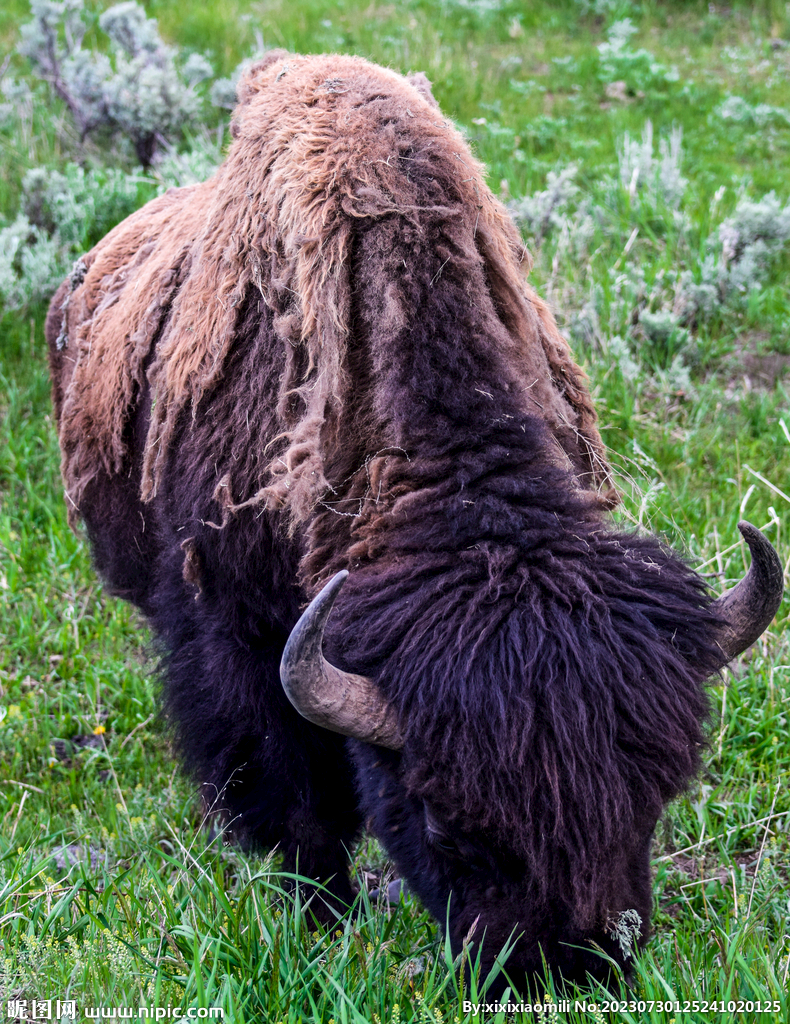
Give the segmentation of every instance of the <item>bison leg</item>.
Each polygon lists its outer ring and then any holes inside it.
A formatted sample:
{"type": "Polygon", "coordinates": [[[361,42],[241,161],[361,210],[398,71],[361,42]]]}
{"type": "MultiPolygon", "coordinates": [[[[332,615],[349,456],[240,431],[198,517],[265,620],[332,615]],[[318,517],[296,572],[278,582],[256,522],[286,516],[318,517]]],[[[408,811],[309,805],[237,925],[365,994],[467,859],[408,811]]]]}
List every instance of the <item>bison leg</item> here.
{"type": "Polygon", "coordinates": [[[130,601],[147,614],[150,610],[150,590],[153,580],[151,569],[156,557],[156,542],[149,524],[150,510],[139,500],[135,479],[122,476],[106,477],[101,475],[89,484],[81,501],[80,514],[89,539],[93,564],[109,592],[115,596],[130,601]]]}
{"type": "MultiPolygon", "coordinates": [[[[344,738],[306,723],[285,699],[279,680],[279,662],[287,633],[258,625],[254,636],[239,627],[239,621],[250,617],[225,602],[215,605],[207,594],[196,600],[184,591],[180,570],[171,591],[159,583],[151,619],[166,649],[163,661],[165,706],[175,730],[178,747],[190,773],[201,786],[205,802],[224,823],[226,834],[246,848],[256,850],[276,848],[283,858],[283,870],[320,881],[328,888],[327,901],[340,911],[354,898],[348,875],[349,854],[361,825],[344,738]]],[[[335,919],[334,913],[313,900],[316,916],[328,923],[335,919]]]]}

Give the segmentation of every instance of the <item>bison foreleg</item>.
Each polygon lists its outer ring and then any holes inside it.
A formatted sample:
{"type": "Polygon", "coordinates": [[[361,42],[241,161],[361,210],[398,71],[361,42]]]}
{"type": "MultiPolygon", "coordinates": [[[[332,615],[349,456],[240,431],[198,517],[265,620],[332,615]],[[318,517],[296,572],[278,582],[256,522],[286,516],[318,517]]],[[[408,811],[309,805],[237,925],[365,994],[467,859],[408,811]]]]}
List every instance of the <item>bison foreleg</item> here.
{"type": "MultiPolygon", "coordinates": [[[[165,703],[184,762],[202,790],[205,807],[222,821],[224,836],[250,850],[276,849],[282,856],[283,871],[320,882],[326,887],[325,902],[340,911],[354,898],[348,876],[349,854],[361,825],[344,738],[306,723],[284,698],[277,669],[285,636],[262,628],[253,636],[239,636],[238,615],[232,623],[227,609],[207,608],[210,598],[166,594],[159,588],[160,603],[151,619],[165,646],[163,673],[165,703]]],[[[315,917],[331,923],[336,916],[315,898],[315,917]]]]}

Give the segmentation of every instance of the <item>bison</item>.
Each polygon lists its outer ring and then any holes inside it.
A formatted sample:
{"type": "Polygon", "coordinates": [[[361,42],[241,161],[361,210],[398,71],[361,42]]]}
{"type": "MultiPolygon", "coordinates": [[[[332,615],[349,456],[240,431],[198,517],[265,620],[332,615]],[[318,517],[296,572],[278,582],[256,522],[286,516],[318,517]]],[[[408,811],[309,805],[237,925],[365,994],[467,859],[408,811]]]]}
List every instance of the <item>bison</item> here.
{"type": "Polygon", "coordinates": [[[762,634],[783,593],[781,568],[772,547],[748,523],[741,526],[754,560],[744,581],[715,601],[698,575],[657,539],[615,528],[606,515],[617,499],[585,380],[547,307],[525,282],[528,254],[459,132],[442,117],[424,76],[403,77],[354,57],[270,53],[241,81],[227,160],[209,182],[168,191],[120,224],[77,264],[52,301],[47,328],[66,497],[71,519],[85,523],[96,567],[111,591],[142,608],[163,648],[164,702],[185,766],[202,786],[222,792],[229,831],[250,848],[279,848],[285,867],[325,883],[313,908],[326,919],[352,901],[348,856],[365,822],[459,950],[471,932],[488,967],[508,938],[514,943],[507,970],[523,986],[546,961],[571,981],[608,975],[600,949],[627,969],[624,923],[645,942],[651,908],[650,843],[659,815],[699,770],[707,708],[704,681],[762,634]]]}

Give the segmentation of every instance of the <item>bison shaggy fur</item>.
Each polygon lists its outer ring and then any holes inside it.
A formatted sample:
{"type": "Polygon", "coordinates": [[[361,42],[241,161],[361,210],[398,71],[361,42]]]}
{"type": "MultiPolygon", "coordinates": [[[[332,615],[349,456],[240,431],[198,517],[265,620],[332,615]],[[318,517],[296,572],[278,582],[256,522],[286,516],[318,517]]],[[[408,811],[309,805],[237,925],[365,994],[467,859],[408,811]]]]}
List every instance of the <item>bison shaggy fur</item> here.
{"type": "Polygon", "coordinates": [[[87,528],[97,569],[111,590],[142,608],[163,648],[164,701],[183,761],[199,784],[221,794],[229,829],[242,843],[281,851],[285,867],[326,882],[326,902],[341,907],[352,900],[347,856],[365,821],[458,948],[471,929],[488,966],[510,936],[516,942],[507,969],[522,982],[547,961],[575,981],[608,973],[595,945],[627,967],[616,929],[624,911],[637,911],[645,941],[651,907],[649,848],[657,818],[698,770],[707,705],[702,682],[720,664],[709,597],[701,579],[656,539],[614,529],[606,513],[616,500],[586,383],[548,309],[527,284],[528,254],[460,134],[442,116],[422,75],[410,80],[351,56],[301,57],[273,51],[241,83],[228,157],[211,181],[167,192],[124,221],[80,261],[53,301],[47,326],[68,509],[87,528]],[[325,652],[339,667],[370,676],[397,712],[404,746],[388,751],[305,722],[284,696],[277,670],[285,643],[306,602],[341,568],[351,573],[327,628],[325,652]]]}

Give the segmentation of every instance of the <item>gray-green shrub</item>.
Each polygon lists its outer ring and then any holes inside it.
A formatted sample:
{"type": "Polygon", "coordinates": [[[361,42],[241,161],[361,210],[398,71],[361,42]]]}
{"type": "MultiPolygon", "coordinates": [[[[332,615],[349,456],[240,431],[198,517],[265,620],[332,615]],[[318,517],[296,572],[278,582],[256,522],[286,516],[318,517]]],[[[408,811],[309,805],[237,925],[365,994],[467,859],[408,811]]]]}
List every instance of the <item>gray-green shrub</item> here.
{"type": "Polygon", "coordinates": [[[118,168],[87,169],[71,163],[63,171],[35,168],[28,171],[23,180],[22,207],[13,222],[0,230],[0,301],[7,310],[19,309],[49,297],[77,258],[119,222],[139,206],[146,187],[153,194],[153,182],[136,174],[128,174],[118,168]]]}
{"type": "Polygon", "coordinates": [[[159,34],[156,21],[147,17],[143,8],[133,0],[127,0],[106,10],[99,18],[99,27],[109,38],[109,54],[83,49],[82,43],[88,26],[82,0],[31,0],[32,21],[22,26],[19,51],[30,59],[34,70],[67,105],[81,141],[100,131],[130,139],[138,161],[145,167],[151,164],[158,150],[179,139],[184,129],[198,120],[204,102],[197,86],[213,74],[210,63],[200,54],[184,58],[178,48],[165,44],[159,34]]]}

